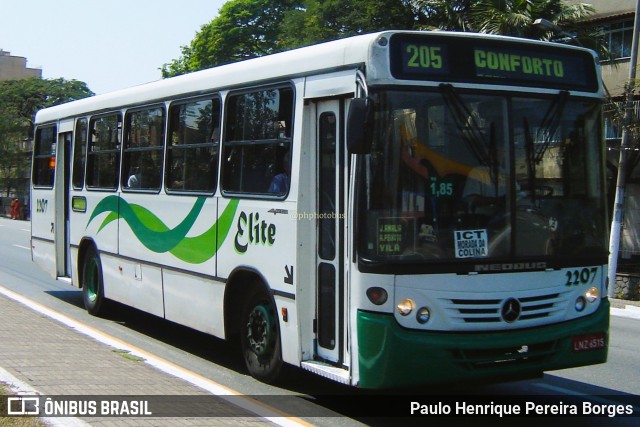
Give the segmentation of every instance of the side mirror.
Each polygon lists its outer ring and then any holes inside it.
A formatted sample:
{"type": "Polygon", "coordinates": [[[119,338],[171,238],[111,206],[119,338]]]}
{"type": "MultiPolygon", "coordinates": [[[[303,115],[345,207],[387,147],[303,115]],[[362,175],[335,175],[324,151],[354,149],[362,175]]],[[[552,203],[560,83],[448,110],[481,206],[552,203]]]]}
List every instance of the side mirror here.
{"type": "Polygon", "coordinates": [[[356,98],[351,100],[348,113],[347,124],[347,147],[350,154],[366,154],[370,153],[372,144],[373,124],[373,101],[369,98],[356,98]]]}

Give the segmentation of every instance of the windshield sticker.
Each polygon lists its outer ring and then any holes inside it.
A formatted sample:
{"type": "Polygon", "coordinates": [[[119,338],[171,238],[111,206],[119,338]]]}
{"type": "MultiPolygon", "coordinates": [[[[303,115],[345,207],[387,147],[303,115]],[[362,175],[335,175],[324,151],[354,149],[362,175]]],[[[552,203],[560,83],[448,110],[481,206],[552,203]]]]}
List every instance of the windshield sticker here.
{"type": "Polygon", "coordinates": [[[486,229],[477,229],[475,230],[462,230],[454,231],[455,243],[455,254],[456,258],[469,258],[484,257],[488,256],[488,235],[486,229]]]}
{"type": "Polygon", "coordinates": [[[413,248],[415,245],[415,237],[416,233],[415,228],[415,218],[379,218],[378,221],[377,235],[378,239],[378,255],[386,256],[401,255],[409,247],[413,248]]]}

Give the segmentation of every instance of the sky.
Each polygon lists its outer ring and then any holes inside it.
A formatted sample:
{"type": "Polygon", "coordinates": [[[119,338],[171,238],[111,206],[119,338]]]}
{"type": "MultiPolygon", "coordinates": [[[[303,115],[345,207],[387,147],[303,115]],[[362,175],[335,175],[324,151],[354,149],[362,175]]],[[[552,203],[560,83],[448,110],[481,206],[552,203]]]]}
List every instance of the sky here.
{"type": "Polygon", "coordinates": [[[26,57],[28,68],[40,68],[44,79],[58,78],[83,81],[96,95],[161,79],[161,66],[181,56],[181,47],[189,44],[201,27],[214,19],[225,0],[4,0],[0,4],[1,23],[0,28],[0,48],[14,56],[26,57]]]}

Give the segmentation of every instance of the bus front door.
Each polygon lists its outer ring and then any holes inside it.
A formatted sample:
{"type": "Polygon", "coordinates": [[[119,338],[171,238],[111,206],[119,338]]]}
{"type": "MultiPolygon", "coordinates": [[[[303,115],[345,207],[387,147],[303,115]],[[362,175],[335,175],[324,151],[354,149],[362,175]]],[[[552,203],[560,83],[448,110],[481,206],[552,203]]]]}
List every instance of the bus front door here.
{"type": "Polygon", "coordinates": [[[317,124],[316,128],[317,142],[317,181],[318,185],[317,200],[317,253],[316,257],[317,273],[316,335],[317,343],[317,356],[324,361],[340,366],[345,365],[345,323],[344,246],[344,229],[345,183],[344,179],[345,151],[341,142],[342,136],[342,99],[317,102],[317,124]]]}

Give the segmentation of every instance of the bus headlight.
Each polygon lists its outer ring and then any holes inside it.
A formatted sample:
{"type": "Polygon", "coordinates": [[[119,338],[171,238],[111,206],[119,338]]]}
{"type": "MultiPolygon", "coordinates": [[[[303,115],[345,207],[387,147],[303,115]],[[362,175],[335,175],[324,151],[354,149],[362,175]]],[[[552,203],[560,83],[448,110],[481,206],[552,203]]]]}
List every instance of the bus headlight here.
{"type": "Polygon", "coordinates": [[[428,322],[430,318],[430,310],[426,307],[422,307],[417,310],[416,316],[416,320],[421,324],[424,324],[428,322]]]}
{"type": "Polygon", "coordinates": [[[415,307],[415,303],[412,299],[408,298],[406,298],[397,305],[397,309],[399,313],[403,316],[407,316],[413,311],[415,307]]]}
{"type": "Polygon", "coordinates": [[[595,287],[591,287],[586,291],[584,295],[586,299],[589,303],[592,303],[596,301],[599,297],[599,290],[595,287]]]}
{"type": "Polygon", "coordinates": [[[586,302],[585,297],[581,296],[576,299],[574,307],[577,312],[581,312],[585,309],[586,305],[586,302]]]}

